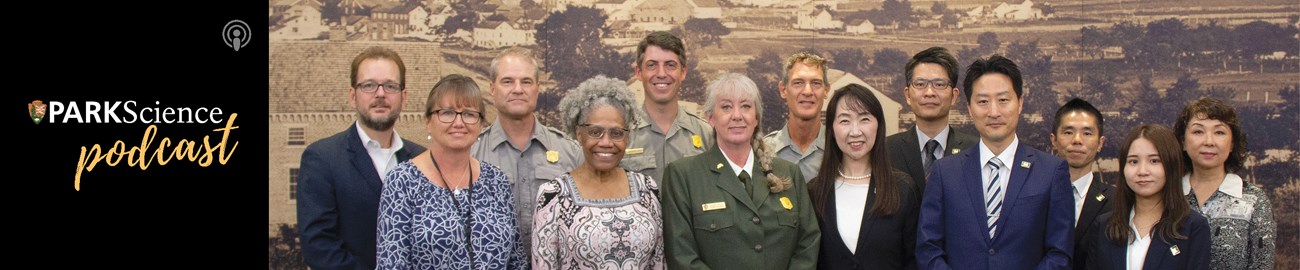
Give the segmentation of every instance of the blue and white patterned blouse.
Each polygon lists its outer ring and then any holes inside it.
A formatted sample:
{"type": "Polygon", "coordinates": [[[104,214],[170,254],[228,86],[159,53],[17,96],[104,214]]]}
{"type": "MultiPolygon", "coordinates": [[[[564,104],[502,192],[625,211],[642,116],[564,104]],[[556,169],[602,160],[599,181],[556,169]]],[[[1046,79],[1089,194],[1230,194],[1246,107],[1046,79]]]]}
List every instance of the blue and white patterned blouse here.
{"type": "Polygon", "coordinates": [[[479,179],[468,188],[456,192],[434,184],[410,161],[404,161],[391,171],[381,196],[377,234],[377,269],[470,269],[470,246],[473,250],[473,269],[528,269],[528,262],[519,240],[510,183],[500,169],[487,163],[480,162],[481,172],[479,179]],[[470,220],[472,245],[466,246],[466,217],[470,220]]]}

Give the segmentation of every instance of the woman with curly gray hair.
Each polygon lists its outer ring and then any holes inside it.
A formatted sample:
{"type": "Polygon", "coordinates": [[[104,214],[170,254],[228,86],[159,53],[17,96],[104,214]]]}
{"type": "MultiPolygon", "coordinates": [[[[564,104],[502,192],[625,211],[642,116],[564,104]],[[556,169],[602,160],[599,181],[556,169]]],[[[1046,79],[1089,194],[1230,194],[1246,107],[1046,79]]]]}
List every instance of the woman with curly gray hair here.
{"type": "Polygon", "coordinates": [[[815,269],[820,240],[820,231],[801,171],[795,164],[773,157],[774,153],[763,144],[759,136],[762,111],[762,99],[754,81],[740,74],[727,72],[708,84],[705,116],[714,130],[716,145],[702,154],[685,158],[669,163],[664,174],[662,195],[665,252],[670,269],[724,268],[735,269],[815,269]]]}
{"type": "Polygon", "coordinates": [[[570,92],[559,104],[565,133],[579,141],[584,154],[584,161],[572,171],[540,186],[533,222],[533,240],[532,261],[535,269],[663,269],[664,254],[658,188],[652,178],[642,174],[622,169],[619,165],[629,141],[628,128],[637,121],[632,105],[635,101],[623,81],[602,76],[598,76],[582,83],[570,92]]]}

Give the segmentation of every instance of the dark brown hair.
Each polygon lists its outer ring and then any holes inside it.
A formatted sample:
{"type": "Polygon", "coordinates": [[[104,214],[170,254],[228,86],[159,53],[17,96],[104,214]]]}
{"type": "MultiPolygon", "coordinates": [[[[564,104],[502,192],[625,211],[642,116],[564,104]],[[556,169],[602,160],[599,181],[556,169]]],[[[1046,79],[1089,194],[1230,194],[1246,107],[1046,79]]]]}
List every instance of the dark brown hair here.
{"type": "MultiPolygon", "coordinates": [[[[1207,97],[1192,102],[1183,109],[1175,123],[1176,137],[1181,146],[1185,141],[1185,136],[1189,123],[1196,117],[1203,114],[1206,119],[1220,121],[1229,127],[1231,134],[1232,148],[1224,165],[1225,172],[1233,173],[1243,168],[1244,153],[1247,149],[1245,137],[1241,130],[1239,120],[1234,108],[1217,99],[1207,97]]],[[[1191,158],[1184,155],[1184,165],[1191,169],[1191,158]]]]}
{"type": "MultiPolygon", "coordinates": [[[[882,105],[872,92],[865,87],[857,84],[850,84],[837,90],[830,99],[826,117],[831,118],[838,114],[838,105],[843,99],[850,110],[861,111],[875,116],[877,127],[873,145],[869,154],[871,167],[873,171],[871,182],[875,189],[876,199],[870,211],[873,215],[886,216],[896,213],[901,204],[902,196],[902,188],[912,185],[911,180],[895,170],[891,165],[886,141],[884,119],[882,105]]],[[[833,120],[824,121],[826,136],[823,149],[825,150],[820,168],[809,184],[809,193],[814,205],[815,212],[819,218],[823,217],[825,212],[832,208],[833,201],[828,200],[836,184],[835,179],[844,161],[843,154],[834,135],[835,129],[833,120]]]]}
{"type": "Polygon", "coordinates": [[[397,65],[399,72],[399,83],[405,88],[405,78],[406,68],[403,61],[397,52],[387,48],[375,46],[376,47],[370,47],[363,51],[353,59],[350,70],[351,74],[350,79],[352,88],[356,86],[359,66],[366,60],[379,59],[391,60],[397,65]]]}
{"type": "MultiPolygon", "coordinates": [[[[1158,235],[1166,241],[1173,239],[1187,239],[1186,235],[1181,235],[1178,231],[1182,226],[1186,218],[1191,214],[1191,210],[1182,192],[1181,177],[1185,171],[1183,160],[1182,149],[1174,135],[1173,131],[1164,126],[1156,124],[1146,124],[1133,129],[1126,137],[1120,151],[1120,169],[1121,175],[1129,165],[1126,161],[1133,142],[1140,138],[1144,138],[1151,142],[1156,149],[1165,173],[1164,178],[1165,183],[1160,193],[1161,198],[1164,209],[1161,217],[1153,227],[1153,234],[1158,235]]],[[[1114,200],[1110,222],[1106,224],[1105,231],[1108,238],[1115,243],[1126,244],[1133,239],[1129,213],[1133,210],[1136,200],[1136,194],[1128,185],[1126,179],[1117,184],[1118,191],[1114,200]]]]}
{"type": "Polygon", "coordinates": [[[635,65],[639,68],[642,64],[648,46],[655,46],[665,50],[671,51],[677,55],[679,64],[685,67],[686,63],[686,51],[681,39],[665,31],[657,31],[651,33],[644,38],[638,45],[635,65]]]}

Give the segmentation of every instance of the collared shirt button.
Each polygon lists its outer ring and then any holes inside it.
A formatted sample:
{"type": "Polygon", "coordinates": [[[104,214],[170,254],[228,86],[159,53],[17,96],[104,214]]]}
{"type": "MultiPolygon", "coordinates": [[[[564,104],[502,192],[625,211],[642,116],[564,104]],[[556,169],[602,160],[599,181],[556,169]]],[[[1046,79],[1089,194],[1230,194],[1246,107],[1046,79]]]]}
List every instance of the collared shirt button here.
{"type": "Polygon", "coordinates": [[[710,224],[709,227],[711,229],[716,229],[716,224],[710,224]]]}
{"type": "Polygon", "coordinates": [[[762,245],[760,244],[756,244],[754,248],[756,252],[761,252],[762,250],[762,245]]]}
{"type": "Polygon", "coordinates": [[[754,216],[752,219],[753,223],[756,224],[760,224],[761,222],[760,218],[758,216],[754,216]]]}

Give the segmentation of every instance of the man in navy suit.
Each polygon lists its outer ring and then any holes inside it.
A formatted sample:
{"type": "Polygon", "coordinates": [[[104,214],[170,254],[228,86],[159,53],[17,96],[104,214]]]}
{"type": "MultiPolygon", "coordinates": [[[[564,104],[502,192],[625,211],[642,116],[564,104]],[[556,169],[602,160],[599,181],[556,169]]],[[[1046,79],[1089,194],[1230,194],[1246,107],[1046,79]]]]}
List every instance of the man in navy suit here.
{"type": "Polygon", "coordinates": [[[1023,82],[1018,68],[1011,60],[995,55],[987,59],[979,59],[969,66],[962,88],[968,100],[970,115],[981,139],[976,148],[938,160],[932,166],[923,197],[919,222],[916,257],[920,269],[1069,269],[1073,247],[1071,241],[1074,223],[1074,205],[1067,166],[1064,160],[1019,143],[1015,131],[1023,104],[1023,82]]]}
{"type": "Polygon", "coordinates": [[[297,218],[304,258],[312,269],[374,269],[376,257],[376,233],[378,204],[387,172],[401,162],[409,159],[426,150],[416,143],[401,139],[393,128],[400,115],[405,98],[405,67],[398,53],[385,48],[371,47],[355,57],[351,65],[351,88],[348,95],[350,105],[357,110],[358,121],[344,131],[309,145],[303,153],[298,177],[297,218]]]}

